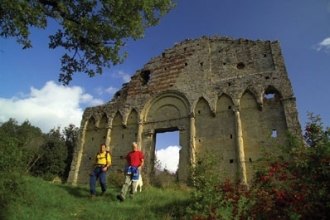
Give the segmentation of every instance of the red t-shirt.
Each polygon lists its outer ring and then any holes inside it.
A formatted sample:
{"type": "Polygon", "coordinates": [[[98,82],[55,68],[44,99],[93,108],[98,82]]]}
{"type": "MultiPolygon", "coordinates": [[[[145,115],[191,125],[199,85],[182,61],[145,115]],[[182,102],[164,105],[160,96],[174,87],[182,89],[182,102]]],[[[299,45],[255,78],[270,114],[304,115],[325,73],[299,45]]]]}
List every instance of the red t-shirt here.
{"type": "Polygon", "coordinates": [[[128,164],[128,165],[136,167],[138,167],[142,164],[141,163],[144,158],[144,156],[142,152],[140,151],[131,151],[131,153],[130,151],[126,157],[128,164]]]}

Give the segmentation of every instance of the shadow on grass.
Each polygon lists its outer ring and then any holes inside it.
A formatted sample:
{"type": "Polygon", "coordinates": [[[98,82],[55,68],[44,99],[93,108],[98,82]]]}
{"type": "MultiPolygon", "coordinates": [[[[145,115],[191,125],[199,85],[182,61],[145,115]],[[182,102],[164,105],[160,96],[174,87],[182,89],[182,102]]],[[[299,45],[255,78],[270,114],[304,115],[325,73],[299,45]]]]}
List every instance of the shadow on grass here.
{"type": "MultiPolygon", "coordinates": [[[[73,186],[62,184],[64,185],[57,185],[57,187],[59,187],[63,189],[68,192],[68,193],[74,197],[79,198],[90,198],[90,192],[88,187],[86,186],[73,186]]],[[[104,195],[101,195],[100,189],[96,195],[96,199],[100,199],[101,198],[105,199],[109,201],[117,201],[117,199],[116,197],[119,191],[117,188],[108,187],[108,189],[104,195]]]]}
{"type": "Polygon", "coordinates": [[[61,185],[57,185],[57,187],[59,187],[65,190],[70,194],[75,197],[80,198],[85,198],[89,196],[90,195],[89,190],[88,188],[84,187],[77,186],[61,185]]]}
{"type": "Polygon", "coordinates": [[[184,219],[185,216],[186,218],[186,209],[189,205],[189,199],[185,199],[187,200],[173,202],[162,206],[155,206],[150,209],[155,213],[160,216],[166,216],[166,218],[173,219],[184,219]]]}

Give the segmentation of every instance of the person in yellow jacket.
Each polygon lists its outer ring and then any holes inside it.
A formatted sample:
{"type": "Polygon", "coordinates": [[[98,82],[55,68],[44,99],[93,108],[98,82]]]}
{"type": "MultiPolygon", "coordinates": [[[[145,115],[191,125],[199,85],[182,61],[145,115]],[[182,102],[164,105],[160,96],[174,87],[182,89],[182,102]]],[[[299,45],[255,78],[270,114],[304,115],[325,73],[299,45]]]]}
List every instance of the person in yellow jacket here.
{"type": "Polygon", "coordinates": [[[111,165],[111,156],[109,151],[107,151],[107,148],[105,144],[101,144],[100,147],[99,151],[96,156],[96,160],[94,169],[90,175],[90,191],[91,197],[97,196],[96,195],[96,182],[98,178],[101,186],[102,193],[100,194],[103,195],[106,191],[107,187],[106,182],[106,173],[109,168],[111,165]]]}

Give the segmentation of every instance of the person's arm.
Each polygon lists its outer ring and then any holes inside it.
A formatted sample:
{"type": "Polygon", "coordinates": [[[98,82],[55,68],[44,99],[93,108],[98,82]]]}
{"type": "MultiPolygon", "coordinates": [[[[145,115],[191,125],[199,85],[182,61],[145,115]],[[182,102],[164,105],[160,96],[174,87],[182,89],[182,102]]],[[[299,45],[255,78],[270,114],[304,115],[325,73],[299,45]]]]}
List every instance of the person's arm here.
{"type": "Polygon", "coordinates": [[[139,167],[138,168],[138,169],[141,174],[142,170],[144,164],[144,160],[142,157],[140,160],[141,162],[139,167]]]}
{"type": "Polygon", "coordinates": [[[107,161],[107,168],[109,168],[110,167],[112,162],[110,153],[107,153],[107,159],[106,157],[107,161]]]}
{"type": "Polygon", "coordinates": [[[142,168],[144,164],[144,153],[143,155],[142,151],[140,151],[140,160],[141,162],[140,167],[142,168]]]}
{"type": "Polygon", "coordinates": [[[110,167],[111,163],[111,160],[110,153],[106,153],[106,164],[103,168],[102,166],[102,171],[105,171],[103,172],[108,171],[106,170],[110,167]]]}

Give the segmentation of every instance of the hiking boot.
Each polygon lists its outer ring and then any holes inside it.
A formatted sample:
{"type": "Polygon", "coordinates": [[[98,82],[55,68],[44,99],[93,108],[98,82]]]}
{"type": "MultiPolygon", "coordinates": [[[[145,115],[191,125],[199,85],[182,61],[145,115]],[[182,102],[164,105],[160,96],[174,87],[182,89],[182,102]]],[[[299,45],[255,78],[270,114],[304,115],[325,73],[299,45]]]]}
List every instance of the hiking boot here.
{"type": "Polygon", "coordinates": [[[95,199],[96,197],[96,195],[95,194],[91,194],[90,197],[90,199],[95,199]]]}
{"type": "Polygon", "coordinates": [[[100,196],[104,196],[105,195],[105,191],[103,191],[100,195],[100,196]]]}
{"type": "Polygon", "coordinates": [[[116,197],[119,201],[123,202],[125,199],[122,195],[117,195],[117,197],[116,197]]]}

